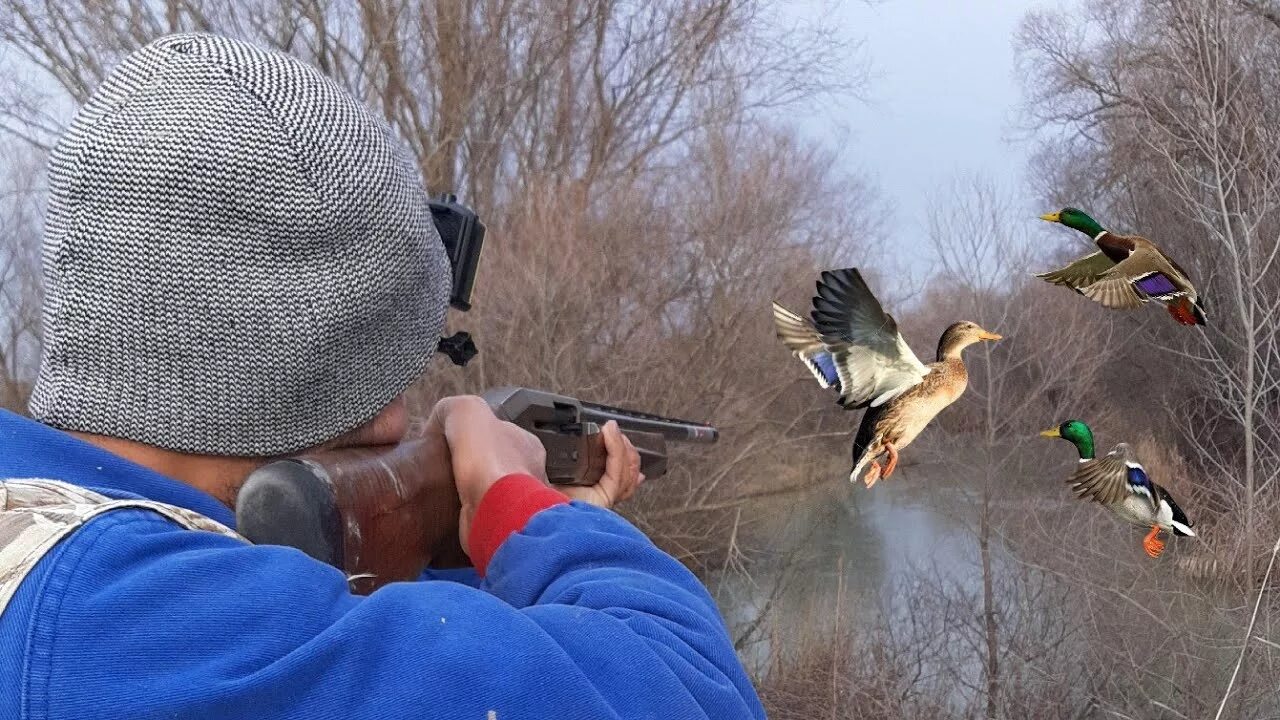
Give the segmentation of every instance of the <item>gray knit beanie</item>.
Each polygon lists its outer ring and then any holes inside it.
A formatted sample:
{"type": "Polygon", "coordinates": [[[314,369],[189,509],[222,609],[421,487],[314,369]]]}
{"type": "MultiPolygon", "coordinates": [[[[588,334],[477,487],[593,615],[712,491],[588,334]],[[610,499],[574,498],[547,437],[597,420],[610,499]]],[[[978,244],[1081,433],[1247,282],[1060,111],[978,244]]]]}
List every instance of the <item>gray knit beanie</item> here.
{"type": "Polygon", "coordinates": [[[368,421],[421,374],[440,339],[450,290],[450,268],[415,168],[383,122],[319,72],[288,56],[216,36],[184,34],[164,37],[125,58],[83,107],[51,155],[43,258],[45,289],[43,358],[29,409],[34,418],[57,428],[119,437],[178,451],[213,455],[270,456],[320,444],[368,421]]]}

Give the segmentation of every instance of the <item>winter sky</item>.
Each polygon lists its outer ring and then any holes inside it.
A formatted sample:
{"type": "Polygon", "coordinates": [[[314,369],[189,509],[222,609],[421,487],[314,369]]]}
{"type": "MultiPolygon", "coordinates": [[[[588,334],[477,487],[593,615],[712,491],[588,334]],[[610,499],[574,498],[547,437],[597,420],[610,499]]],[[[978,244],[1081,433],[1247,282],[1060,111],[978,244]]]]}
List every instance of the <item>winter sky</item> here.
{"type": "MultiPolygon", "coordinates": [[[[1018,139],[1016,107],[1022,90],[1015,74],[1013,36],[1026,11],[1049,4],[1044,0],[877,0],[868,4],[857,0],[797,0],[793,7],[799,16],[828,24],[851,40],[859,41],[873,72],[864,100],[844,100],[828,106],[803,124],[809,132],[831,139],[841,150],[841,160],[848,168],[869,175],[892,205],[888,240],[923,249],[926,195],[943,188],[952,178],[981,174],[1016,193],[1025,172],[1030,144],[1018,139]]],[[[913,270],[927,270],[928,259],[911,262],[913,270]]]]}

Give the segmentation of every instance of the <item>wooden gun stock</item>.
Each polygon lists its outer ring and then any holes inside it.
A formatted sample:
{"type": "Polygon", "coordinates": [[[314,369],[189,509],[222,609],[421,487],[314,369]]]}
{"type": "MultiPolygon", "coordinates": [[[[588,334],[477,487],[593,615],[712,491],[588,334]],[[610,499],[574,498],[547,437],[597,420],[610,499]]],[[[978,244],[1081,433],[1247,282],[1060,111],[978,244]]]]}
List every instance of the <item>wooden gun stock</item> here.
{"type": "MultiPolygon", "coordinates": [[[[312,452],[268,464],[251,474],[236,498],[237,532],[256,544],[287,545],[345,571],[351,579],[353,591],[366,594],[389,582],[418,579],[426,567],[447,568],[469,566],[458,539],[460,504],[452,476],[449,450],[442,436],[425,433],[425,423],[417,423],[404,441],[392,446],[312,452]]],[[[641,471],[651,479],[666,473],[666,439],[714,443],[717,433],[708,426],[585,403],[567,397],[524,388],[499,388],[484,394],[496,415],[535,434],[547,450],[547,478],[556,485],[592,485],[603,475],[606,453],[599,427],[608,419],[616,420],[641,454],[641,471]]]]}
{"type": "Polygon", "coordinates": [[[442,435],[424,433],[420,422],[408,438],[393,446],[314,452],[269,464],[252,474],[238,494],[236,511],[238,532],[257,544],[287,545],[345,571],[351,578],[354,592],[365,594],[388,582],[418,578],[426,567],[463,567],[470,564],[460,545],[457,530],[461,504],[452,478],[448,448],[442,435]]]}

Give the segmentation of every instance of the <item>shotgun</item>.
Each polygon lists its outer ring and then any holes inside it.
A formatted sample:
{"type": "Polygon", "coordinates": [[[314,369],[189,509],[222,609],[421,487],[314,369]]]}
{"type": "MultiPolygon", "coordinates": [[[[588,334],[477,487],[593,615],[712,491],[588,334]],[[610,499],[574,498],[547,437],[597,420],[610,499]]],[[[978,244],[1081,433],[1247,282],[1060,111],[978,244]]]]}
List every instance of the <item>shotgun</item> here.
{"type": "MultiPolygon", "coordinates": [[[[250,475],[237,496],[236,513],[237,531],[253,543],[291,546],[318,560],[340,568],[352,579],[353,591],[364,595],[387,583],[419,578],[425,568],[455,568],[470,565],[457,539],[460,504],[452,478],[447,447],[441,436],[424,434],[425,421],[416,421],[404,440],[392,446],[311,452],[269,463],[250,475]]],[[[606,457],[600,426],[613,419],[640,452],[642,472],[649,478],[661,477],[667,470],[666,442],[715,443],[719,432],[712,426],[581,401],[571,397],[523,387],[499,387],[482,395],[499,418],[516,424],[536,436],[546,449],[547,477],[555,485],[592,485],[602,476],[606,457]]]]}

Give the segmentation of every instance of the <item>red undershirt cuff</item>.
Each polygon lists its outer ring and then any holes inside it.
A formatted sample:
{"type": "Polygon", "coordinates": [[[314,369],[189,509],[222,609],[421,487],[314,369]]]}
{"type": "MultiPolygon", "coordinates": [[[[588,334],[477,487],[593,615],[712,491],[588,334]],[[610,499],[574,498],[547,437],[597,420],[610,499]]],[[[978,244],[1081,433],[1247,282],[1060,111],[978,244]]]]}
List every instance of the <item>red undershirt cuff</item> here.
{"type": "Polygon", "coordinates": [[[469,556],[477,572],[484,577],[491,558],[510,535],[523,529],[533,515],[547,508],[570,502],[566,496],[544,484],[533,476],[522,474],[511,474],[503,477],[490,487],[482,498],[473,520],[468,539],[469,556]]]}

